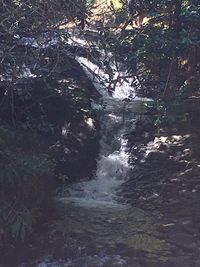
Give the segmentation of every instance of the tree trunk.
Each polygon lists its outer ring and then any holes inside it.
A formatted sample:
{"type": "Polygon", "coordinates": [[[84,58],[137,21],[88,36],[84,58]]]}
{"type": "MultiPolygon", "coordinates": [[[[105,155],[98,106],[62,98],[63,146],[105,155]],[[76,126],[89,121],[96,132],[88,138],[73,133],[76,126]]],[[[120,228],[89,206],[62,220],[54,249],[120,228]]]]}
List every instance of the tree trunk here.
{"type": "MultiPolygon", "coordinates": [[[[163,95],[164,98],[168,97],[168,98],[173,96],[174,92],[174,89],[177,88],[178,84],[177,80],[178,68],[178,52],[177,47],[174,47],[171,57],[171,61],[169,65],[169,69],[166,84],[165,89],[163,95]]],[[[176,38],[176,40],[178,40],[180,36],[181,24],[180,18],[182,5],[182,1],[180,0],[174,0],[174,11],[172,25],[172,29],[174,30],[176,38]]]]}

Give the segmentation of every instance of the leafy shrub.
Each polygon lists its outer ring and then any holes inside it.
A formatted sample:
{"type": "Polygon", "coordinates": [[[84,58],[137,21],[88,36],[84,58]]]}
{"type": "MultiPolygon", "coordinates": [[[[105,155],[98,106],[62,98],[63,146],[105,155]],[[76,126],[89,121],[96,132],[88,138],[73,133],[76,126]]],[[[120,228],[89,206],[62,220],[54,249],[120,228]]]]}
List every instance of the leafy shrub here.
{"type": "MultiPolygon", "coordinates": [[[[30,233],[37,213],[48,202],[52,196],[52,177],[54,168],[54,164],[48,155],[44,154],[35,147],[34,141],[31,141],[30,133],[25,133],[21,132],[16,134],[11,130],[1,126],[0,131],[0,196],[1,205],[0,210],[0,227],[3,231],[4,235],[8,235],[10,234],[16,239],[24,240],[27,233],[30,233]]],[[[41,142],[39,138],[37,142],[41,142]]]]}

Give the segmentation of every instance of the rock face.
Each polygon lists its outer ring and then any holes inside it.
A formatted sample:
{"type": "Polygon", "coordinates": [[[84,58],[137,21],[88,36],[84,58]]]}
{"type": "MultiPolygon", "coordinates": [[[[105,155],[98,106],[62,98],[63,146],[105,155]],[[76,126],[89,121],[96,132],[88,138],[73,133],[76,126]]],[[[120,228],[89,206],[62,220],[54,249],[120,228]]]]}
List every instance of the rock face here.
{"type": "Polygon", "coordinates": [[[200,158],[197,152],[199,146],[198,135],[193,131],[189,131],[174,129],[170,131],[164,130],[162,134],[156,134],[151,125],[145,125],[139,124],[136,128],[134,132],[129,135],[130,157],[130,162],[133,167],[128,180],[124,185],[124,192],[130,201],[142,202],[142,201],[153,199],[157,202],[165,204],[168,203],[181,203],[181,201],[189,196],[193,199],[199,190],[199,166],[200,158]],[[148,135],[144,134],[148,131],[148,135]]]}
{"type": "Polygon", "coordinates": [[[140,125],[129,135],[130,157],[130,162],[132,166],[129,179],[123,186],[122,195],[126,197],[128,203],[142,207],[153,212],[158,212],[160,216],[160,227],[159,232],[164,240],[170,243],[174,248],[171,256],[164,262],[160,262],[151,266],[156,267],[173,267],[183,266],[185,267],[200,266],[199,255],[199,200],[200,202],[199,191],[200,157],[198,152],[200,146],[198,133],[191,129],[161,129],[161,133],[157,133],[150,125],[140,125]]]}
{"type": "MultiPolygon", "coordinates": [[[[73,57],[61,52],[61,59],[54,69],[54,73],[48,77],[44,76],[32,77],[28,77],[18,80],[15,86],[14,94],[15,102],[15,118],[13,119],[9,106],[5,106],[2,111],[3,122],[9,123],[13,123],[13,120],[24,128],[36,131],[49,141],[50,145],[50,152],[56,163],[56,175],[67,182],[82,178],[91,175],[92,171],[95,167],[98,150],[98,123],[97,118],[92,109],[91,103],[97,101],[100,96],[91,82],[87,77],[78,62],[73,57]]],[[[44,51],[45,56],[49,58],[49,64],[46,68],[52,69],[57,51],[51,48],[46,48],[44,51]]],[[[1,86],[1,92],[6,92],[9,82],[4,82],[1,86]]],[[[40,62],[38,73],[43,71],[43,62],[40,62]]]]}
{"type": "Polygon", "coordinates": [[[66,182],[69,182],[86,177],[91,177],[92,173],[96,166],[96,159],[98,154],[99,146],[98,140],[99,138],[98,131],[98,127],[96,126],[91,127],[87,122],[87,117],[84,121],[84,117],[83,119],[76,122],[76,126],[74,127],[69,123],[62,127],[62,138],[61,140],[55,149],[58,161],[56,170],[58,174],[59,172],[61,180],[63,177],[66,182]]]}

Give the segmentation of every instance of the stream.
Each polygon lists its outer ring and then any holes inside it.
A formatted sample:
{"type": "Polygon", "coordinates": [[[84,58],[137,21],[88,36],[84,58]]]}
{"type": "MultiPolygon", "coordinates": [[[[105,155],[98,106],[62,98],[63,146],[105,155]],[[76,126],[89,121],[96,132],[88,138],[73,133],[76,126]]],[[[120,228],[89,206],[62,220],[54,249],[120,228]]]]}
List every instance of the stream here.
{"type": "MultiPolygon", "coordinates": [[[[139,114],[143,112],[144,104],[149,100],[135,97],[134,82],[130,78],[124,79],[116,79],[127,74],[123,71],[116,70],[113,78],[116,82],[113,92],[111,94],[108,89],[109,83],[109,76],[103,67],[98,66],[94,63],[83,57],[77,57],[76,59],[82,66],[86,74],[93,82],[93,83],[102,96],[101,103],[94,103],[93,108],[100,112],[101,137],[100,144],[100,153],[97,162],[97,168],[92,180],[84,180],[62,189],[56,198],[56,204],[61,211],[62,215],[61,219],[57,223],[56,227],[62,231],[64,238],[61,251],[61,256],[57,258],[55,255],[46,255],[33,266],[42,267],[115,267],[119,266],[124,267],[159,267],[164,266],[175,267],[182,267],[187,265],[173,265],[168,264],[168,259],[173,256],[174,245],[166,240],[160,230],[162,222],[162,214],[156,211],[152,212],[128,205],[123,197],[119,194],[121,185],[127,180],[129,173],[129,158],[126,135],[134,128],[139,114]]],[[[75,41],[81,43],[80,39],[75,41]]],[[[171,226],[166,223],[166,227],[171,226]]]]}

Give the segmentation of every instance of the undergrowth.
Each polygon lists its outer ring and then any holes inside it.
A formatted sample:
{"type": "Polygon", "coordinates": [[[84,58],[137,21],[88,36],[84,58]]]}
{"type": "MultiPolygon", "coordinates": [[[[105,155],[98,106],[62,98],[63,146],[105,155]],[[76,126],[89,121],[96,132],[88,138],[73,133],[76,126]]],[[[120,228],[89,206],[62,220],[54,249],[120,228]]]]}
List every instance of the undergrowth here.
{"type": "Polygon", "coordinates": [[[32,137],[33,133],[25,131],[15,132],[7,127],[2,127],[1,125],[0,130],[0,198],[1,205],[0,210],[0,238],[2,242],[7,239],[6,237],[11,236],[16,240],[24,241],[27,234],[31,233],[33,225],[37,219],[37,215],[42,208],[49,202],[52,196],[52,177],[54,169],[54,163],[43,150],[45,145],[39,137],[36,139],[32,137]]]}

